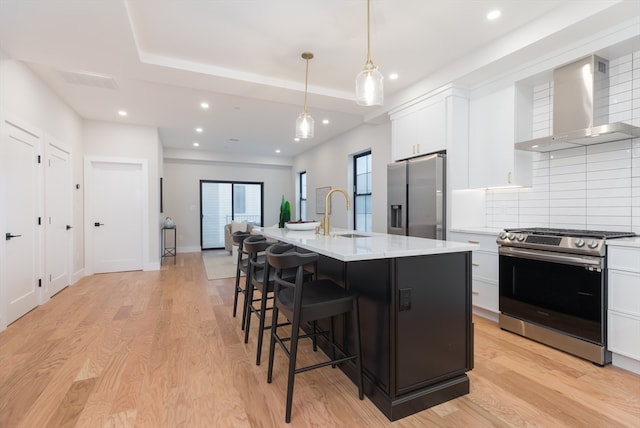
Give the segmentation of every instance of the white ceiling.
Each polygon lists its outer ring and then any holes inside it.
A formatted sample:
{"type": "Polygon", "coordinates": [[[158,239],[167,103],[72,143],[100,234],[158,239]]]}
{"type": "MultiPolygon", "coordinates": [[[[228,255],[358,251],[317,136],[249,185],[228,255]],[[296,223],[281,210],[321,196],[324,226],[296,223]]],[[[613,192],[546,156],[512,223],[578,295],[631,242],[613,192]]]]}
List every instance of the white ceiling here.
{"type": "Polygon", "coordinates": [[[366,122],[379,123],[388,119],[387,110],[407,97],[413,84],[429,89],[454,80],[469,86],[492,75],[511,58],[521,60],[528,50],[548,48],[575,35],[580,27],[612,25],[594,14],[609,16],[613,23],[633,13],[639,0],[372,0],[371,47],[373,60],[385,75],[395,71],[400,77],[395,82],[385,78],[386,107],[360,107],[354,103],[354,78],[366,61],[366,0],[0,0],[0,50],[13,58],[24,62],[83,118],[158,127],[160,138],[166,150],[177,149],[218,152],[234,156],[244,153],[273,156],[276,149],[282,150],[279,156],[290,157],[366,122]],[[315,139],[293,142],[295,120],[303,105],[305,65],[301,52],[312,51],[316,57],[309,63],[308,111],[316,120],[315,139]],[[485,20],[485,14],[494,8],[502,9],[502,17],[496,21],[485,20]],[[72,77],[85,79],[70,83],[63,73],[81,73],[72,77]],[[129,111],[126,119],[116,115],[120,108],[129,111]],[[211,105],[206,112],[198,106],[204,100],[211,105]],[[204,133],[196,134],[195,127],[203,127],[204,133]]]}

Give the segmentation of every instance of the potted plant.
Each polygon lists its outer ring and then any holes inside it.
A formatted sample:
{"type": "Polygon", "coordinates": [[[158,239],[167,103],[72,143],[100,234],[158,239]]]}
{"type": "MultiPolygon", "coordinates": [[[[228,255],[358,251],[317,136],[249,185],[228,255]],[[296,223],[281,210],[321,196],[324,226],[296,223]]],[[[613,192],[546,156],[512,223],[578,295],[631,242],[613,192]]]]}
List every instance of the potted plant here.
{"type": "Polygon", "coordinates": [[[289,201],[286,201],[283,194],[280,207],[279,226],[279,228],[284,228],[286,223],[290,221],[291,217],[291,212],[290,205],[289,201]]]}

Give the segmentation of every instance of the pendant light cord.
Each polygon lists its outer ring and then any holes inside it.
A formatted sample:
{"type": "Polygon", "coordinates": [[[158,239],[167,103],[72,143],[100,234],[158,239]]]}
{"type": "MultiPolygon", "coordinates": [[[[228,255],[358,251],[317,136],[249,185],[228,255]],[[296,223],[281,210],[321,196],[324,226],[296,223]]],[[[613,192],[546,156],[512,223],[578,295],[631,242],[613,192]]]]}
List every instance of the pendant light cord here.
{"type": "Polygon", "coordinates": [[[310,59],[306,58],[306,63],[305,82],[305,87],[304,106],[304,113],[307,114],[307,97],[308,77],[308,68],[309,60],[310,59]]]}
{"type": "Polygon", "coordinates": [[[372,61],[370,51],[370,0],[367,0],[367,64],[372,64],[372,61]]]}

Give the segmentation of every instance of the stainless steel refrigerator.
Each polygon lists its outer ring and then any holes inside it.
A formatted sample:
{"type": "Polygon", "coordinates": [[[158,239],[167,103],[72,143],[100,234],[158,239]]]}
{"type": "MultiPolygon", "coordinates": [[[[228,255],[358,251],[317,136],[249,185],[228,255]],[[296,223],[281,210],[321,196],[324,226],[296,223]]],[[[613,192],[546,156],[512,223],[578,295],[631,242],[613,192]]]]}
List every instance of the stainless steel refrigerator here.
{"type": "Polygon", "coordinates": [[[388,233],[444,240],[446,236],[446,199],[445,182],[446,154],[439,153],[388,164],[388,192],[387,196],[388,208],[388,233]]]}

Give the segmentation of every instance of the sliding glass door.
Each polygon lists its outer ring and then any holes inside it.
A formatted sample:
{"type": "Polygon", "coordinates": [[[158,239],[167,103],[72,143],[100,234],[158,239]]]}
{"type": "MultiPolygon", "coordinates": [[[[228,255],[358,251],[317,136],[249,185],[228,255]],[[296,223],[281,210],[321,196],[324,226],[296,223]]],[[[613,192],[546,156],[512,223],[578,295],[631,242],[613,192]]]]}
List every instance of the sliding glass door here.
{"type": "Polygon", "coordinates": [[[234,220],[238,222],[246,221],[248,224],[263,225],[263,183],[216,181],[200,180],[200,188],[201,248],[205,250],[223,248],[225,244],[224,226],[234,220]]]}

